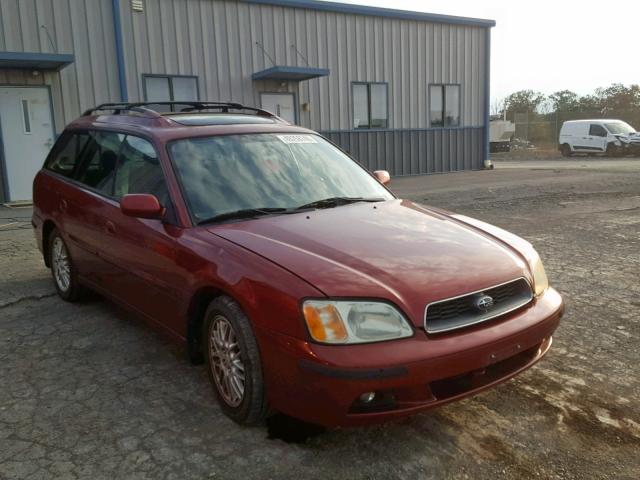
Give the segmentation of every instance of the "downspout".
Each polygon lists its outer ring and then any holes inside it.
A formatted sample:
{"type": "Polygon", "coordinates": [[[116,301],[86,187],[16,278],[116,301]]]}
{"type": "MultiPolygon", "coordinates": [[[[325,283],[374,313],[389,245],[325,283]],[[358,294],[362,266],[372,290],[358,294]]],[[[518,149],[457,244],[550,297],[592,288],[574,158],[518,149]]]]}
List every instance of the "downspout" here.
{"type": "Polygon", "coordinates": [[[128,95],[126,81],[125,61],[122,37],[122,29],[120,13],[120,0],[112,0],[112,6],[114,27],[117,65],[118,69],[118,75],[120,94],[120,101],[124,102],[128,102],[128,95]]]}
{"type": "Polygon", "coordinates": [[[484,90],[485,100],[484,112],[485,116],[484,123],[484,160],[488,160],[490,157],[490,78],[491,56],[491,27],[486,27],[486,36],[485,75],[485,86],[484,90]]]}

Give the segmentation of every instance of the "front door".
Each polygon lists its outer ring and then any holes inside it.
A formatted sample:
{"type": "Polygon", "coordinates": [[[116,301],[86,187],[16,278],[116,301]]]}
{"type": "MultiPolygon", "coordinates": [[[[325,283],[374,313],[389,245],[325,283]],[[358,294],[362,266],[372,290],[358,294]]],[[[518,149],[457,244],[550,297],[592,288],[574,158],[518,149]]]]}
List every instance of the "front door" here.
{"type": "Polygon", "coordinates": [[[293,93],[261,93],[261,108],[262,108],[273,113],[287,121],[293,124],[296,122],[294,104],[294,97],[293,93]]]}
{"type": "Polygon", "coordinates": [[[54,135],[49,94],[48,89],[43,87],[10,87],[2,86],[0,90],[0,120],[1,134],[8,190],[7,196],[9,201],[31,200],[33,179],[41,167],[53,143],[54,135]]]}

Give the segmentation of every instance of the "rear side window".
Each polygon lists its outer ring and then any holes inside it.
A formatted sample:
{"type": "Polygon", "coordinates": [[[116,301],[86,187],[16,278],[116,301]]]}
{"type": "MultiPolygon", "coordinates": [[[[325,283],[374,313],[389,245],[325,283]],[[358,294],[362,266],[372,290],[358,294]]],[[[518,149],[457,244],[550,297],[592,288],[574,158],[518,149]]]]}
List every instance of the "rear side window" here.
{"type": "Polygon", "coordinates": [[[154,148],[150,142],[141,138],[133,136],[126,136],[121,149],[115,183],[114,195],[119,198],[127,194],[154,194],[163,206],[168,204],[168,192],[158,157],[154,148]]]}
{"type": "Polygon", "coordinates": [[[74,169],[78,162],[78,159],[89,138],[89,134],[84,133],[71,133],[63,136],[60,140],[60,146],[51,157],[48,158],[44,168],[51,171],[69,178],[73,177],[74,169]]]}
{"type": "Polygon", "coordinates": [[[597,124],[592,124],[590,125],[589,134],[591,136],[606,137],[607,133],[606,129],[602,126],[597,124]]]}
{"type": "Polygon", "coordinates": [[[88,132],[89,139],[87,144],[83,151],[76,176],[76,180],[83,184],[92,188],[106,195],[112,196],[116,169],[118,157],[125,135],[112,132],[100,131],[88,132]]]}

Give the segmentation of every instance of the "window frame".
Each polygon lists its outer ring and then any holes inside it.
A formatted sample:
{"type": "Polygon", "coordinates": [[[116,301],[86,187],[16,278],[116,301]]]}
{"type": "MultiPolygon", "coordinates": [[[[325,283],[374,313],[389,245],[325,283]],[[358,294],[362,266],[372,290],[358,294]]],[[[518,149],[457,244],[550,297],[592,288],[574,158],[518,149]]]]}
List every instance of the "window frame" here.
{"type": "Polygon", "coordinates": [[[355,130],[389,130],[390,128],[389,90],[389,86],[388,82],[384,82],[352,81],[351,84],[351,121],[351,127],[355,130]],[[386,127],[372,127],[371,124],[372,120],[371,101],[371,85],[384,85],[386,94],[386,127]],[[367,87],[367,94],[368,126],[360,126],[356,127],[354,124],[355,114],[355,103],[354,86],[363,85],[367,87]]]}
{"type": "Polygon", "coordinates": [[[462,128],[462,109],[463,105],[462,96],[462,85],[459,83],[429,83],[427,95],[428,99],[427,109],[428,115],[428,124],[430,128],[440,128],[444,129],[449,128],[462,128]],[[457,114],[458,120],[457,124],[453,125],[447,125],[446,123],[447,98],[446,93],[446,88],[451,86],[454,86],[458,88],[458,110],[457,114]],[[431,92],[433,87],[440,87],[442,95],[442,107],[441,111],[442,121],[442,125],[433,125],[431,117],[431,106],[432,96],[431,92]]]}
{"type": "Polygon", "coordinates": [[[593,123],[589,125],[589,136],[594,136],[600,138],[605,138],[608,136],[609,132],[605,127],[605,126],[600,124],[594,123],[593,123]],[[601,134],[596,134],[592,133],[592,129],[594,129],[594,127],[601,129],[601,134]]]}
{"type": "MultiPolygon", "coordinates": [[[[153,102],[148,100],[148,96],[146,78],[166,78],[168,81],[170,98],[172,99],[166,101],[173,102],[180,100],[175,100],[174,95],[173,78],[189,78],[195,80],[196,90],[196,96],[195,101],[199,101],[200,97],[199,83],[199,79],[197,75],[190,75],[168,74],[148,74],[144,73],[146,74],[142,74],[142,85],[143,95],[145,102],[153,102]]],[[[170,111],[174,111],[172,106],[170,111]]]]}
{"type": "MultiPolygon", "coordinates": [[[[75,135],[88,135],[88,130],[79,129],[77,130],[66,130],[59,136],[49,154],[44,161],[42,169],[48,173],[52,174],[69,181],[74,181],[75,176],[79,163],[75,160],[73,168],[69,176],[67,176],[59,172],[54,170],[50,167],[50,163],[55,159],[68,144],[75,135]]],[[[88,140],[82,147],[78,153],[78,158],[82,154],[88,142],[88,140]]]]}

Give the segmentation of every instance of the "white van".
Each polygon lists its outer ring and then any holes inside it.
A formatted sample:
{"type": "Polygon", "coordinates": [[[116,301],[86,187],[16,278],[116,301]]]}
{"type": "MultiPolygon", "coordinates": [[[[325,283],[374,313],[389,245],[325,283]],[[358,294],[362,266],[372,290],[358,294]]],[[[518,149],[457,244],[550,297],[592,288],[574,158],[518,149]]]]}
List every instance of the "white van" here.
{"type": "Polygon", "coordinates": [[[640,151],[640,134],[628,124],[620,120],[610,119],[599,119],[595,120],[576,120],[564,122],[560,131],[559,140],[559,149],[563,156],[567,157],[575,153],[605,153],[612,156],[640,151]]]}

